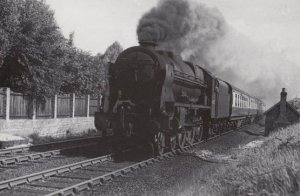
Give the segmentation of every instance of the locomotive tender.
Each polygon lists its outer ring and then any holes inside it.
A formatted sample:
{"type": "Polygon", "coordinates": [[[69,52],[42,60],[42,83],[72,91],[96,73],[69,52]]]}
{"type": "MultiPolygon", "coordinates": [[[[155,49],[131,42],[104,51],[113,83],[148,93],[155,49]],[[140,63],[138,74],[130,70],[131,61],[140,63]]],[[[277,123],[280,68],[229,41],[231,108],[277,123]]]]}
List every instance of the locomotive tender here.
{"type": "Polygon", "coordinates": [[[103,111],[95,113],[95,125],[97,129],[103,132],[103,135],[112,134],[119,142],[128,144],[147,143],[151,148],[155,154],[161,154],[168,150],[174,151],[177,147],[181,148],[185,145],[201,140],[239,126],[243,123],[252,122],[257,115],[262,112],[263,102],[256,98],[226,82],[216,77],[202,67],[182,60],[181,57],[175,55],[171,52],[158,50],[155,49],[155,42],[140,42],[141,45],[129,48],[121,53],[114,64],[110,64],[107,68],[107,86],[104,98],[104,102],[103,111]]]}

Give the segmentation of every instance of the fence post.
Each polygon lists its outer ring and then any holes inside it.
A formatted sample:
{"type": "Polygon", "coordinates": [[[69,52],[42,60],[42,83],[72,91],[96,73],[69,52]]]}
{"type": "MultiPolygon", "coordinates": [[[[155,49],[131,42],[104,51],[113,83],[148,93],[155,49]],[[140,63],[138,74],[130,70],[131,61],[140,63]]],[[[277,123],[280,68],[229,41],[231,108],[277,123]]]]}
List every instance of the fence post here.
{"type": "Polygon", "coordinates": [[[101,94],[97,96],[97,111],[99,111],[102,105],[102,95],[101,94]]]}
{"type": "Polygon", "coordinates": [[[75,93],[72,93],[71,96],[71,117],[74,118],[75,118],[75,93]]]}
{"type": "Polygon", "coordinates": [[[56,119],[57,117],[57,95],[55,95],[54,98],[53,103],[54,101],[53,106],[53,118],[56,119]]]}
{"type": "Polygon", "coordinates": [[[5,106],[4,106],[5,108],[5,120],[9,120],[10,116],[10,88],[6,88],[6,89],[5,104],[4,102],[5,106]]]}
{"type": "Polygon", "coordinates": [[[36,119],[36,99],[33,99],[32,102],[32,108],[31,119],[34,119],[32,120],[36,119]]]}
{"type": "Polygon", "coordinates": [[[90,95],[87,95],[86,98],[86,104],[87,108],[86,109],[87,113],[87,117],[89,117],[89,113],[90,109],[89,110],[90,104],[90,95]]]}

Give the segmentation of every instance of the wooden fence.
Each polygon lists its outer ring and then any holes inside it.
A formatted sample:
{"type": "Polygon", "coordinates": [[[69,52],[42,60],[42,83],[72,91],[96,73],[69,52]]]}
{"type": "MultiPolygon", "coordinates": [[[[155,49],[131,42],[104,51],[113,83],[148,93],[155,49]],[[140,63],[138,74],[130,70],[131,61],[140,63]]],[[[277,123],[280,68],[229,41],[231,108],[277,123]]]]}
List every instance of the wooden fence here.
{"type": "Polygon", "coordinates": [[[11,92],[10,95],[10,118],[15,119],[23,119],[30,118],[30,117],[32,110],[31,110],[33,105],[32,101],[29,96],[24,95],[20,93],[11,92]]]}
{"type": "Polygon", "coordinates": [[[36,105],[36,117],[39,118],[50,118],[54,116],[54,98],[48,98],[44,101],[46,102],[38,103],[36,105]]]}
{"type": "Polygon", "coordinates": [[[87,97],[85,96],[81,96],[83,97],[76,97],[75,100],[75,116],[87,116],[87,97]]]}
{"type": "Polygon", "coordinates": [[[99,102],[100,98],[98,97],[92,97],[90,98],[89,107],[89,115],[92,116],[93,116],[96,111],[98,111],[99,106],[99,102]]]}
{"type": "Polygon", "coordinates": [[[73,98],[69,95],[58,95],[57,98],[57,117],[68,117],[72,116],[71,111],[72,113],[71,109],[72,111],[71,98],[73,98]]]}
{"type": "Polygon", "coordinates": [[[28,96],[18,93],[13,92],[8,88],[0,89],[0,118],[11,119],[24,119],[47,118],[61,118],[84,117],[93,116],[96,111],[98,110],[100,102],[98,97],[90,97],[89,95],[83,96],[76,96],[75,94],[61,95],[57,95],[54,97],[45,99],[45,102],[37,103],[28,96]]]}
{"type": "Polygon", "coordinates": [[[6,102],[5,97],[6,93],[5,93],[4,89],[0,89],[0,118],[3,118],[5,115],[5,110],[4,108],[5,104],[5,100],[6,102]]]}

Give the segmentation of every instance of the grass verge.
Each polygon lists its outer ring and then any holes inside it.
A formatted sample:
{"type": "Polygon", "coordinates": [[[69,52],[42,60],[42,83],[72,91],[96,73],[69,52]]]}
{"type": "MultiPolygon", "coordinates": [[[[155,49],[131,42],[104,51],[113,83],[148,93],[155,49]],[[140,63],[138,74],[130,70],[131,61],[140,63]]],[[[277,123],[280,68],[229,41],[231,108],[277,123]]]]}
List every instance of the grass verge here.
{"type": "Polygon", "coordinates": [[[264,140],[263,144],[259,147],[243,149],[243,148],[236,149],[231,152],[236,157],[237,161],[232,162],[218,166],[218,170],[205,179],[200,175],[202,171],[197,171],[193,174],[190,183],[178,183],[177,190],[183,190],[179,195],[223,195],[227,196],[238,195],[271,195],[275,196],[280,195],[300,195],[300,151],[300,123],[272,133],[269,137],[262,139],[264,140]]]}

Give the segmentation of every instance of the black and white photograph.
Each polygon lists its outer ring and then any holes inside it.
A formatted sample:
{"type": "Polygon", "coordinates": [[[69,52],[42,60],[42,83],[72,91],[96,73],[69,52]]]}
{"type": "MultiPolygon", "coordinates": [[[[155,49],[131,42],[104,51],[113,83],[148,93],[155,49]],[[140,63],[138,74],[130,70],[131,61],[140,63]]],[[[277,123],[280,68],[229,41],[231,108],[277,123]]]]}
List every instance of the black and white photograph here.
{"type": "Polygon", "coordinates": [[[145,196],[298,196],[300,192],[300,0],[54,0],[0,0],[0,196],[145,196]]]}

